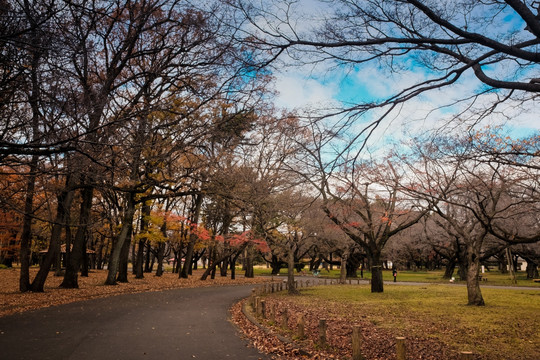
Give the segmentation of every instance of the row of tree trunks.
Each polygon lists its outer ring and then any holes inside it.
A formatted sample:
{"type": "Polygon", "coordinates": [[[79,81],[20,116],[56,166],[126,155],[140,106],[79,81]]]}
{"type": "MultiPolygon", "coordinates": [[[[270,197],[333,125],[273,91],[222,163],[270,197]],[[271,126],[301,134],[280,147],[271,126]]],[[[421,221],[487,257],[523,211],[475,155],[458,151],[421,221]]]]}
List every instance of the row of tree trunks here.
{"type": "Polygon", "coordinates": [[[54,261],[56,261],[56,272],[59,273],[61,269],[61,235],[62,231],[68,223],[69,217],[69,212],[68,210],[71,206],[74,196],[74,192],[71,188],[70,178],[69,175],[66,179],[66,186],[58,196],[57,199],[57,207],[55,221],[52,228],[50,241],[48,250],[40,266],[40,268],[31,286],[31,290],[34,292],[43,292],[45,283],[51,267],[54,261]]]}
{"type": "MultiPolygon", "coordinates": [[[[192,265],[191,267],[193,257],[195,244],[197,240],[197,236],[193,231],[190,234],[185,257],[185,261],[181,271],[180,270],[179,278],[188,278],[188,276],[192,274],[192,265]]],[[[200,212],[204,196],[201,192],[195,196],[195,200],[192,208],[191,215],[191,223],[196,225],[199,221],[200,212]]]]}
{"type": "MultiPolygon", "coordinates": [[[[140,223],[140,232],[142,235],[138,243],[138,249],[134,266],[135,276],[136,279],[140,279],[144,278],[143,264],[144,260],[144,250],[147,243],[147,239],[144,234],[148,231],[150,212],[151,214],[151,207],[146,201],[142,206],[141,216],[140,223]]],[[[147,251],[147,255],[151,252],[147,251]]]]}
{"type": "MultiPolygon", "coordinates": [[[[120,265],[121,258],[128,258],[120,255],[125,252],[126,247],[129,254],[129,244],[132,232],[132,225],[135,212],[135,193],[127,193],[126,206],[124,212],[121,230],[118,236],[113,243],[113,247],[108,266],[108,275],[105,284],[108,285],[115,285],[117,281],[117,275],[121,266],[120,265]],[[127,246],[123,246],[127,243],[127,246]]],[[[127,260],[126,263],[126,273],[125,278],[127,281],[127,260]]]]}
{"type": "Polygon", "coordinates": [[[91,210],[94,190],[93,186],[88,185],[81,190],[82,201],[80,206],[79,223],[73,243],[72,249],[69,243],[66,244],[66,270],[63,281],[60,286],[64,288],[78,288],[78,273],[80,269],[83,257],[86,257],[86,244],[88,224],[91,222],[91,210]]]}

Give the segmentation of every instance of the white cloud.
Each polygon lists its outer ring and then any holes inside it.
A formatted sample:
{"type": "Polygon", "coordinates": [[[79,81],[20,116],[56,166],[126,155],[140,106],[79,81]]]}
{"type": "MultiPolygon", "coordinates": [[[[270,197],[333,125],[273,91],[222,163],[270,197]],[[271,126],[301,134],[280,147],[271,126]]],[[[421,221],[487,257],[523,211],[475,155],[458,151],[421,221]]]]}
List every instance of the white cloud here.
{"type": "Polygon", "coordinates": [[[338,83],[328,83],[324,84],[312,78],[308,78],[300,72],[281,72],[283,73],[274,74],[276,78],[275,87],[279,93],[276,99],[276,105],[280,107],[291,109],[295,109],[320,107],[324,107],[335,102],[335,98],[338,90],[338,83]]]}

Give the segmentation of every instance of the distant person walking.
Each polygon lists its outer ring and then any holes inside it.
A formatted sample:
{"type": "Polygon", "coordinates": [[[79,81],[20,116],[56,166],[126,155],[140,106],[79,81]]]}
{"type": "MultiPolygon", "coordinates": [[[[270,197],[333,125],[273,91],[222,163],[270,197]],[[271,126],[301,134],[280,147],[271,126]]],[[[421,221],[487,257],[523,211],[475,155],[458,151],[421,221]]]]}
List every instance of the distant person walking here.
{"type": "Polygon", "coordinates": [[[397,271],[396,267],[393,267],[393,274],[394,282],[398,281],[397,280],[397,271]]]}

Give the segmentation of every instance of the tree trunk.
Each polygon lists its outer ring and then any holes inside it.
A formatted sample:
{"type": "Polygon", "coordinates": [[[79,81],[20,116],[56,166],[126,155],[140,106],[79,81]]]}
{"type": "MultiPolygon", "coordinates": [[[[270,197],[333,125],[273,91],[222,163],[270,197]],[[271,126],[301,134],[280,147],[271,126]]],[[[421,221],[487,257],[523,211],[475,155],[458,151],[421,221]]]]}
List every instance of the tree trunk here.
{"type": "Polygon", "coordinates": [[[458,273],[460,280],[465,281],[467,281],[468,275],[468,265],[466,259],[466,257],[464,257],[464,260],[462,260],[459,262],[458,273]]]}
{"type": "Polygon", "coordinates": [[[237,254],[229,263],[230,263],[231,276],[231,280],[235,280],[236,276],[235,277],[236,265],[235,267],[236,260],[238,256],[237,254]]]}
{"type": "Polygon", "coordinates": [[[287,278],[288,286],[288,294],[291,295],[296,295],[299,293],[296,287],[294,276],[294,252],[292,248],[290,248],[288,254],[288,274],[287,278]]]}
{"type": "Polygon", "coordinates": [[[157,258],[157,265],[156,276],[162,276],[163,272],[163,263],[165,248],[165,244],[164,242],[160,242],[158,245],[157,258]]]}
{"type": "MultiPolygon", "coordinates": [[[[151,208],[146,202],[142,205],[140,227],[139,232],[142,237],[140,239],[138,243],[138,247],[137,252],[135,259],[134,270],[135,278],[140,279],[144,278],[143,269],[144,257],[144,253],[145,247],[147,240],[145,234],[148,230],[149,219],[151,208]]],[[[148,251],[147,253],[148,257],[149,255],[148,251]]],[[[149,264],[149,258],[148,261],[149,264]]]]}
{"type": "Polygon", "coordinates": [[[346,273],[347,278],[357,278],[357,272],[360,267],[361,264],[363,259],[363,255],[357,252],[354,253],[349,255],[347,259],[346,267],[347,271],[347,275],[346,273]]]}
{"type": "Polygon", "coordinates": [[[81,276],[84,277],[88,277],[89,275],[89,258],[87,252],[87,248],[88,244],[87,242],[88,236],[88,232],[85,237],[85,239],[83,243],[81,263],[81,276]]]}
{"type": "Polygon", "coordinates": [[[146,250],[144,258],[144,272],[149,273],[153,272],[153,265],[154,259],[152,251],[150,242],[146,241],[143,247],[144,248],[145,246],[146,250]]]}
{"type": "Polygon", "coordinates": [[[273,254],[271,258],[270,266],[272,270],[271,273],[271,275],[275,275],[279,274],[281,267],[284,263],[284,262],[280,260],[277,256],[273,254]]]}
{"type": "MultiPolygon", "coordinates": [[[[30,291],[31,287],[29,274],[32,233],[31,232],[33,216],[33,201],[35,193],[35,187],[39,157],[38,155],[33,155],[30,160],[28,178],[26,186],[24,213],[22,231],[20,241],[20,259],[21,267],[20,272],[19,289],[22,292],[30,291]]],[[[40,45],[43,38],[39,31],[38,19],[34,19],[30,14],[30,9],[26,9],[28,15],[26,19],[31,23],[30,32],[32,41],[28,45],[27,51],[31,57],[30,76],[31,84],[28,101],[30,105],[32,117],[32,126],[31,130],[32,136],[31,142],[35,144],[39,142],[40,134],[39,124],[41,119],[41,112],[39,106],[41,99],[39,70],[41,59],[44,54],[45,48],[40,45]]],[[[32,5],[25,1],[25,8],[32,5]]]]}
{"type": "MultiPolygon", "coordinates": [[[[119,265],[117,279],[117,281],[122,283],[126,283],[128,282],[128,278],[129,252],[131,244],[131,235],[124,243],[124,244],[121,250],[119,265]]],[[[131,231],[133,230],[131,227],[131,231]]]]}
{"type": "MultiPolygon", "coordinates": [[[[189,237],[189,241],[186,252],[185,259],[182,269],[179,275],[180,278],[188,278],[188,275],[192,274],[192,262],[195,244],[197,239],[197,235],[192,232],[189,237]]],[[[201,207],[203,199],[203,194],[198,194],[195,201],[195,205],[192,212],[192,223],[197,227],[201,207]]]]}
{"type": "Polygon", "coordinates": [[[238,258],[244,251],[247,247],[249,243],[246,242],[234,253],[230,256],[230,262],[229,260],[230,266],[231,274],[231,278],[233,281],[236,277],[236,273],[235,275],[236,269],[236,263],[238,258]]]}
{"type": "Polygon", "coordinates": [[[103,252],[105,237],[103,234],[96,247],[96,267],[98,270],[102,270],[103,266],[102,265],[103,256],[103,252]]]}
{"type": "Polygon", "coordinates": [[[481,306],[485,305],[480,288],[478,276],[479,272],[480,264],[479,266],[480,259],[478,255],[478,251],[476,251],[471,247],[468,251],[467,283],[468,305],[481,306]]]}
{"type": "Polygon", "coordinates": [[[244,274],[245,278],[254,278],[253,256],[252,252],[249,249],[246,251],[246,255],[245,262],[246,260],[245,268],[245,272],[244,274]]]}
{"type": "MultiPolygon", "coordinates": [[[[53,262],[58,259],[61,259],[61,255],[60,251],[61,247],[61,232],[69,217],[69,210],[74,196],[74,191],[68,190],[70,181],[67,178],[66,183],[66,188],[57,197],[57,214],[51,232],[51,238],[47,254],[44,257],[43,261],[37,274],[31,285],[31,290],[34,292],[43,292],[45,283],[53,262]]],[[[61,272],[61,261],[57,262],[57,272],[61,272]]]]}
{"type": "Polygon", "coordinates": [[[371,282],[371,293],[382,293],[384,290],[383,278],[382,273],[382,268],[380,260],[380,254],[376,254],[371,257],[371,273],[372,277],[371,282]]]}
{"type": "Polygon", "coordinates": [[[346,283],[347,267],[347,254],[342,254],[341,258],[340,273],[340,284],[344,284],[346,283]]]}
{"type": "Polygon", "coordinates": [[[451,279],[455,270],[456,265],[456,261],[454,260],[449,260],[448,263],[445,268],[445,272],[443,276],[443,279],[451,279]]]}
{"type": "Polygon", "coordinates": [[[19,288],[20,292],[25,292],[31,290],[29,271],[30,265],[30,252],[32,236],[31,232],[33,215],[33,200],[35,192],[35,186],[38,157],[37,155],[33,155],[30,163],[29,170],[28,180],[26,188],[26,193],[23,223],[22,232],[20,240],[20,259],[21,267],[20,271],[19,288]]]}
{"type": "MultiPolygon", "coordinates": [[[[73,247],[70,252],[69,259],[66,264],[66,270],[63,281],[59,286],[63,288],[78,288],[78,272],[80,268],[83,254],[85,250],[84,245],[86,238],[88,225],[90,221],[90,217],[93,197],[93,186],[86,186],[81,192],[82,200],[80,208],[79,225],[73,243],[73,247]]],[[[66,244],[66,253],[68,250],[68,244],[66,244]]]]}
{"type": "MultiPolygon", "coordinates": [[[[105,282],[106,285],[116,285],[116,277],[119,269],[121,253],[125,243],[131,241],[132,225],[135,212],[135,198],[133,193],[129,193],[126,205],[125,214],[124,212],[122,227],[120,232],[113,247],[109,262],[107,278],[105,282]]],[[[128,251],[129,253],[129,246],[128,251]]]]}
{"type": "MultiPolygon", "coordinates": [[[[227,255],[226,257],[224,257],[221,263],[220,272],[220,276],[222,277],[226,277],[228,276],[229,258],[227,255]]],[[[225,247],[224,252],[227,253],[227,249],[225,247]]]]}
{"type": "Polygon", "coordinates": [[[138,241],[138,246],[135,260],[134,269],[135,278],[140,279],[144,278],[143,266],[144,258],[144,251],[146,240],[147,239],[142,239],[138,241]]]}
{"type": "Polygon", "coordinates": [[[508,268],[510,273],[511,279],[513,284],[516,284],[517,282],[515,274],[514,264],[513,263],[513,259],[510,248],[508,246],[506,249],[506,255],[508,264],[508,268]]]}
{"type": "Polygon", "coordinates": [[[535,279],[539,278],[538,266],[539,265],[531,260],[533,259],[525,259],[527,262],[526,272],[527,274],[527,279],[535,279]]]}
{"type": "Polygon", "coordinates": [[[216,246],[212,246],[212,247],[209,254],[209,263],[207,268],[201,277],[201,280],[206,280],[209,275],[211,275],[211,279],[215,279],[215,270],[217,266],[223,259],[217,260],[216,252],[216,246]]]}

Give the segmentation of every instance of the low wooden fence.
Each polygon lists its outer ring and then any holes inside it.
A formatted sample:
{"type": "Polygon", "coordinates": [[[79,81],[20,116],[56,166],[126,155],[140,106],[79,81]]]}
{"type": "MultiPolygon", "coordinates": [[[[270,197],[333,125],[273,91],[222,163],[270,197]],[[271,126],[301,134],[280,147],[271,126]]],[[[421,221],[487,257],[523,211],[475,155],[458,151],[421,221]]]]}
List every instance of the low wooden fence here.
{"type": "MultiPolygon", "coordinates": [[[[274,305],[268,308],[264,299],[261,295],[287,290],[287,281],[281,281],[279,282],[265,283],[253,289],[249,301],[254,314],[260,319],[267,319],[274,324],[278,324],[277,313],[274,305]]],[[[297,316],[296,329],[289,329],[289,321],[290,315],[288,309],[282,309],[279,323],[283,329],[295,331],[295,338],[300,339],[305,339],[305,325],[304,316],[301,314],[297,316]]],[[[364,360],[361,350],[362,341],[361,330],[361,326],[355,325],[352,328],[351,342],[352,346],[352,360],[364,360]]],[[[341,284],[338,280],[328,279],[296,280],[295,283],[296,288],[305,288],[311,286],[341,284]]],[[[406,337],[395,337],[396,347],[396,360],[407,360],[406,337]]],[[[327,345],[327,319],[319,319],[318,330],[318,338],[317,345],[324,347],[327,345]]],[[[459,355],[459,360],[473,360],[474,356],[473,352],[467,351],[461,351],[459,355]]],[[[352,284],[354,280],[348,279],[348,284],[352,284]]],[[[359,279],[354,281],[359,285],[361,280],[359,279]]]]}

